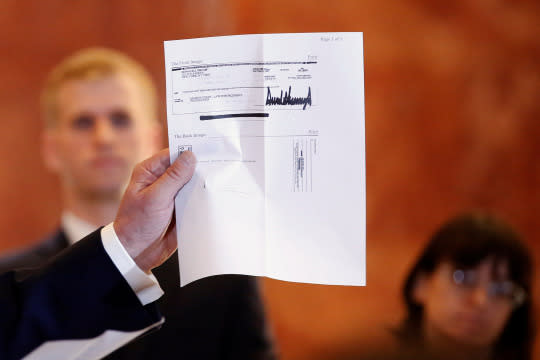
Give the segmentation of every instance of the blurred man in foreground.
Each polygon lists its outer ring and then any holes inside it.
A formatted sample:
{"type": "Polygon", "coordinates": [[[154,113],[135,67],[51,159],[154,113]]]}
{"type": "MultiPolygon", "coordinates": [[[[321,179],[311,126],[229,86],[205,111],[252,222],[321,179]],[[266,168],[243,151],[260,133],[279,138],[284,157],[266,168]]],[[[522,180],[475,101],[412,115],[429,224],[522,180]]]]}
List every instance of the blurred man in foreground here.
{"type": "MultiPolygon", "coordinates": [[[[142,159],[157,151],[162,131],[157,121],[156,94],[151,79],[142,66],[120,53],[105,49],[88,49],[75,54],[62,62],[51,73],[43,90],[42,105],[46,126],[43,137],[43,155],[47,166],[60,177],[64,209],[59,230],[35,247],[0,261],[0,269],[37,265],[100,226],[113,220],[133,166],[142,159]]],[[[154,272],[165,292],[160,305],[167,322],[160,331],[111,355],[111,359],[147,359],[152,358],[245,359],[272,358],[272,348],[267,332],[263,309],[255,278],[233,275],[206,278],[180,289],[178,259],[174,254],[165,264],[154,272]]]]}

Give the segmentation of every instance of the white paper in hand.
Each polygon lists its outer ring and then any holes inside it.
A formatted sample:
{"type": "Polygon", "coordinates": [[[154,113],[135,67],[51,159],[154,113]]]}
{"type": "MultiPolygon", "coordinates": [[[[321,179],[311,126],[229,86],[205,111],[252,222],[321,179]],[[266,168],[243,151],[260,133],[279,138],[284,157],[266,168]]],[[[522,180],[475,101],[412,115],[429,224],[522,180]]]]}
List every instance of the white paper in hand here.
{"type": "Polygon", "coordinates": [[[248,274],[298,282],[347,285],[365,285],[365,153],[363,47],[361,33],[313,33],[296,34],[247,35],[181,40],[165,42],[168,130],[172,161],[184,150],[192,150],[198,158],[197,173],[176,199],[180,272],[182,285],[207,276],[222,274],[248,274]]]}

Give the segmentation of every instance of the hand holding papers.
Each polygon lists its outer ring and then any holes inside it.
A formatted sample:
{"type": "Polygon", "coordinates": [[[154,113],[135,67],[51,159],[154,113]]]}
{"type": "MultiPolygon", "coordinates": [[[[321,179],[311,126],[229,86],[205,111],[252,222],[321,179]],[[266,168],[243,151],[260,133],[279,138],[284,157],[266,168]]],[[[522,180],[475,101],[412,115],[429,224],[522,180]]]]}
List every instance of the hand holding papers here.
{"type": "Polygon", "coordinates": [[[365,156],[363,50],[361,33],[299,34],[249,35],[194,39],[165,42],[168,130],[172,161],[182,150],[190,149],[198,157],[198,168],[191,182],[184,188],[182,197],[176,199],[181,285],[207,276],[228,273],[267,276],[283,280],[324,284],[365,285],[365,156]]]}

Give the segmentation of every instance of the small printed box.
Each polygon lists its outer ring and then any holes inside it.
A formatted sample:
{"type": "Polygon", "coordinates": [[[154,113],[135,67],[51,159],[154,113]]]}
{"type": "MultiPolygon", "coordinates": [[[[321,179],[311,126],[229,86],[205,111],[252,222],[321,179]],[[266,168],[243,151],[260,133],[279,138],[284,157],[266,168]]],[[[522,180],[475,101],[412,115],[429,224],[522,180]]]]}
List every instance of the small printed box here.
{"type": "Polygon", "coordinates": [[[178,145],[178,154],[179,156],[182,152],[187,151],[192,151],[192,145],[178,145]]]}

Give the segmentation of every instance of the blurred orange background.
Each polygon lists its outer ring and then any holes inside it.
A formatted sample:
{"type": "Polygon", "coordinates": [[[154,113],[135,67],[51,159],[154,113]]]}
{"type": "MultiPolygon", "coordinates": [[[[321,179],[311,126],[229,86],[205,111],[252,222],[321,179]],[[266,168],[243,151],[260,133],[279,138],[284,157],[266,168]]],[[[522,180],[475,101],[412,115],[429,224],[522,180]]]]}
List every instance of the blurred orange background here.
{"type": "MultiPolygon", "coordinates": [[[[0,230],[4,235],[0,243],[0,252],[32,243],[56,226],[60,210],[58,182],[45,170],[40,157],[40,133],[39,92],[47,72],[66,55],[86,46],[108,46],[124,51],[148,67],[157,84],[161,98],[161,120],[166,124],[163,41],[196,37],[254,33],[364,31],[367,175],[367,286],[362,288],[298,284],[265,279],[261,280],[271,323],[283,359],[310,359],[330,357],[345,348],[361,348],[388,341],[390,327],[395,326],[403,315],[399,293],[404,274],[432,231],[444,220],[462,210],[474,208],[488,209],[511,223],[524,237],[540,266],[539,219],[540,203],[540,1],[453,1],[408,0],[385,2],[370,0],[301,1],[197,0],[140,1],[118,0],[38,1],[1,0],[0,5],[0,116],[3,126],[0,135],[0,150],[3,155],[0,180],[0,230]]],[[[539,299],[537,278],[535,296],[539,299]]]]}

